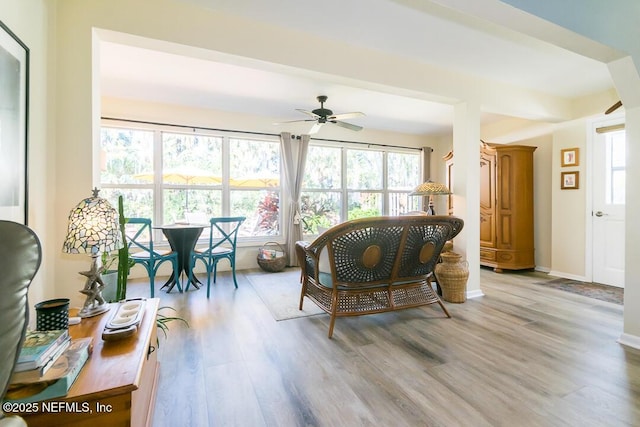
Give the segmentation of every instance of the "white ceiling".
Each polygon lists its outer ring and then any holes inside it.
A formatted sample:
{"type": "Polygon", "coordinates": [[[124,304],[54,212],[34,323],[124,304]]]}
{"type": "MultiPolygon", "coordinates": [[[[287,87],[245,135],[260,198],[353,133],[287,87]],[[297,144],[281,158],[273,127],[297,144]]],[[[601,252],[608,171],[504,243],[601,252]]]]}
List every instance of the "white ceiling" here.
{"type": "MultiPolygon", "coordinates": [[[[396,54],[418,62],[431,64],[461,75],[496,81],[565,98],[574,98],[604,91],[614,87],[606,66],[599,62],[481,20],[455,13],[427,1],[422,4],[431,6],[427,12],[406,6],[402,0],[323,0],[321,12],[316,2],[310,7],[297,0],[181,0],[203,6],[231,16],[291,29],[347,44],[396,54]]],[[[287,73],[248,67],[103,41],[101,45],[101,88],[103,95],[137,99],[239,112],[269,117],[280,121],[306,118],[296,108],[310,110],[320,107],[315,98],[321,94],[330,96],[325,106],[337,113],[360,111],[366,113],[366,117],[347,120],[367,128],[389,130],[414,134],[446,133],[452,127],[452,106],[407,96],[354,87],[314,73],[287,73]]],[[[493,114],[483,114],[482,120],[486,122],[501,117],[493,114]]]]}

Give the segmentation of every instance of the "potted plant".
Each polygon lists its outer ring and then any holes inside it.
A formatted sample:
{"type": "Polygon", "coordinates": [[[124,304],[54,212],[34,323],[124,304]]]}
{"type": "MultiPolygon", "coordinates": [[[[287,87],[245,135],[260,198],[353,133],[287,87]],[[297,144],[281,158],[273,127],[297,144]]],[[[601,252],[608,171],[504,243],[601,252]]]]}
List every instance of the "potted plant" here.
{"type": "MultiPolygon", "coordinates": [[[[180,321],[184,323],[189,328],[189,323],[184,319],[180,317],[174,316],[169,316],[165,314],[161,313],[161,311],[166,309],[176,311],[173,307],[167,306],[163,306],[159,308],[157,315],[156,323],[158,330],[162,331],[166,340],[167,336],[167,333],[169,330],[167,323],[174,321],[180,321]]],[[[159,335],[157,338],[157,343],[158,349],[160,345],[159,335]]]]}

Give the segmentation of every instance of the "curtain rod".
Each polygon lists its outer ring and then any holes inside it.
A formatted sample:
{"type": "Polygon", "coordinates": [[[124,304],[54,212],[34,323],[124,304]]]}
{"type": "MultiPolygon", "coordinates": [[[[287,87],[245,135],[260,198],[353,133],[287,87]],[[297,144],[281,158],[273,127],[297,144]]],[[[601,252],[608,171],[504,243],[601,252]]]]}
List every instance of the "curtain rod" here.
{"type": "MultiPolygon", "coordinates": [[[[280,134],[267,133],[263,132],[247,131],[228,129],[194,126],[190,126],[177,124],[129,119],[124,119],[112,117],[104,117],[103,115],[102,120],[110,120],[134,123],[151,125],[175,127],[195,130],[197,129],[211,131],[232,132],[256,135],[280,137],[280,134]]],[[[342,143],[357,144],[371,146],[408,149],[413,150],[422,151],[422,148],[408,147],[390,145],[374,143],[370,143],[354,141],[319,138],[311,137],[312,140],[321,141],[342,143]]],[[[291,135],[297,139],[300,139],[300,136],[291,135]]]]}

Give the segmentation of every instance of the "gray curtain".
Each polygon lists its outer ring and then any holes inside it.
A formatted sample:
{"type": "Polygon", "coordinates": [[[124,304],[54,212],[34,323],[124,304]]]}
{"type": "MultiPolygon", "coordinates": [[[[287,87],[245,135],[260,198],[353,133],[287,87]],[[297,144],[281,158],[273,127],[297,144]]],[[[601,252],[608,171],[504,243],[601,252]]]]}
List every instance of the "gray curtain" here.
{"type": "Polygon", "coordinates": [[[310,136],[308,135],[302,135],[298,138],[292,138],[291,134],[287,132],[282,132],[280,136],[286,182],[289,193],[290,204],[286,221],[288,232],[286,238],[286,248],[288,255],[288,266],[298,266],[295,250],[295,242],[302,239],[302,225],[299,202],[310,136]]]}

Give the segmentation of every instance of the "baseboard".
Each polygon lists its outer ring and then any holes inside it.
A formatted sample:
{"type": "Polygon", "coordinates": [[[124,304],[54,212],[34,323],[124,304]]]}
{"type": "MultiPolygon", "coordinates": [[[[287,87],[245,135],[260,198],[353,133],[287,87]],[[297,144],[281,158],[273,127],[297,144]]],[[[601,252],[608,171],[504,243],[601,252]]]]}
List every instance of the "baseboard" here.
{"type": "Polygon", "coordinates": [[[547,273],[551,276],[573,280],[585,282],[587,281],[585,276],[580,276],[563,272],[558,271],[554,271],[552,270],[547,273]]]}
{"type": "Polygon", "coordinates": [[[637,336],[624,333],[618,338],[617,342],[623,345],[637,349],[640,349],[640,337],[638,336],[637,336]]]}
{"type": "Polygon", "coordinates": [[[466,298],[468,299],[480,297],[484,296],[484,293],[482,292],[483,291],[479,289],[477,290],[467,291],[466,294],[466,298]]]}
{"type": "Polygon", "coordinates": [[[546,267],[537,266],[533,269],[536,271],[537,271],[549,274],[548,273],[550,272],[550,268],[546,267]]]}

